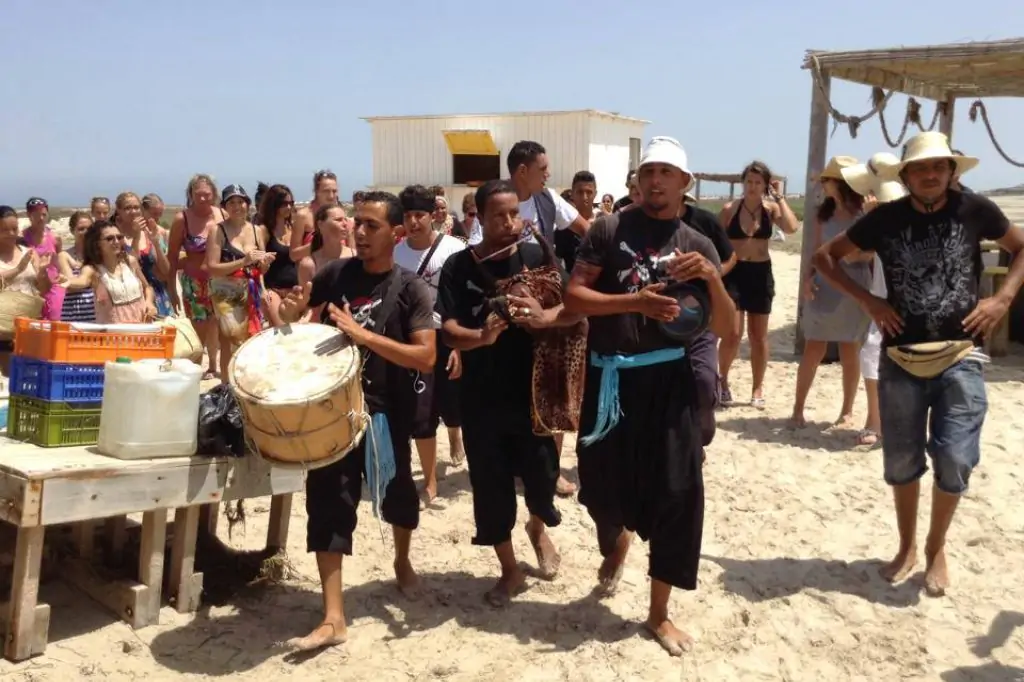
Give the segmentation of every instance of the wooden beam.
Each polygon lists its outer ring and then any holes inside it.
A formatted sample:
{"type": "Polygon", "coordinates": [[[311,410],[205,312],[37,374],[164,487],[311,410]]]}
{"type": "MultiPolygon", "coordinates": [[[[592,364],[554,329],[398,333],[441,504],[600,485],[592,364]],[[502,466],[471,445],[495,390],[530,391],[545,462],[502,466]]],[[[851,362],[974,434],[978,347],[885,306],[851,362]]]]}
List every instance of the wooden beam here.
{"type": "Polygon", "coordinates": [[[804,277],[809,268],[813,245],[814,205],[818,191],[816,176],[824,169],[827,158],[829,123],[828,99],[831,91],[831,75],[826,71],[821,72],[821,88],[811,77],[812,89],[809,128],[807,167],[805,182],[805,201],[798,296],[798,309],[794,353],[800,355],[803,349],[803,336],[800,325],[803,305],[802,298],[799,293],[803,291],[804,277]]]}

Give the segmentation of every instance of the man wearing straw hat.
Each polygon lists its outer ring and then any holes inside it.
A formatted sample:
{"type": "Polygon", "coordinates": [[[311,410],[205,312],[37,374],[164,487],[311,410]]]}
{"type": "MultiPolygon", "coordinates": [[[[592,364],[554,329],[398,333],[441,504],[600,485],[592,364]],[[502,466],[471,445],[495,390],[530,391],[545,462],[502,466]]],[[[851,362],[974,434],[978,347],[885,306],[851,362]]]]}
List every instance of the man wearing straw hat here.
{"type": "Polygon", "coordinates": [[[925,131],[909,141],[895,173],[909,191],[909,196],[878,206],[846,231],[820,248],[813,259],[819,272],[841,290],[858,300],[882,331],[884,352],[879,359],[879,394],[885,480],[893,489],[900,543],[896,557],[882,569],[882,576],[895,583],[908,577],[917,560],[916,532],[920,479],[927,470],[926,453],[931,456],[934,478],[931,522],[924,549],[926,561],[925,588],[929,595],[941,596],[950,583],[944,549],[946,536],[961,495],[967,488],[971,474],[980,459],[980,434],[987,410],[983,365],[988,359],[977,346],[1005,314],[1024,280],[1024,236],[988,198],[951,189],[952,179],[976,167],[978,159],[953,153],[944,134],[925,131]],[[839,266],[841,259],[858,249],[877,252],[888,287],[887,301],[852,281],[839,266]],[[990,298],[978,299],[982,271],[981,240],[995,240],[1014,257],[1003,286],[990,298]]]}
{"type": "Polygon", "coordinates": [[[598,572],[599,589],[607,595],[616,589],[634,532],[650,542],[649,573],[652,582],[646,627],[670,654],[680,656],[693,640],[669,619],[668,603],[672,588],[696,590],[703,521],[702,434],[700,424],[700,379],[692,355],[694,336],[688,340],[668,335],[662,323],[676,324],[684,316],[680,299],[658,282],[663,274],[676,283],[693,284],[705,301],[699,305],[711,331],[720,335],[730,330],[736,311],[721,278],[719,259],[711,241],[679,220],[683,194],[693,182],[685,151],[676,139],[655,136],[644,151],[637,174],[642,207],[599,217],[581,244],[564,300],[566,312],[590,316],[590,351],[577,448],[582,502],[595,522],[603,562],[598,572]]]}

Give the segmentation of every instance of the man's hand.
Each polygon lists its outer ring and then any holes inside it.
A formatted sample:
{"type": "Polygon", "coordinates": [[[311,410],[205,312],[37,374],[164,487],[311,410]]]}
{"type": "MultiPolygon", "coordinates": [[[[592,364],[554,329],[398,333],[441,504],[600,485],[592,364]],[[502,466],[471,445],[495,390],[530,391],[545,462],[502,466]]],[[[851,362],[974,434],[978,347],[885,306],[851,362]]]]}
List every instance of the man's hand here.
{"type": "Polygon", "coordinates": [[[973,335],[980,335],[987,338],[992,331],[1009,311],[1010,303],[998,294],[992,297],[981,299],[973,311],[964,319],[963,326],[964,330],[973,335]]]}
{"type": "Polygon", "coordinates": [[[328,305],[328,312],[330,319],[334,322],[338,329],[348,336],[354,344],[361,346],[365,345],[369,332],[355,320],[351,313],[350,306],[346,303],[342,309],[332,303],[328,305]]]}
{"type": "Polygon", "coordinates": [[[507,296],[510,314],[516,324],[531,328],[542,328],[550,325],[553,316],[545,314],[540,303],[534,297],[507,296]]]}
{"type": "Polygon", "coordinates": [[[636,294],[637,302],[636,311],[647,317],[661,321],[669,322],[678,318],[681,312],[678,301],[674,298],[659,294],[666,286],[663,282],[646,286],[636,294]]]}
{"type": "Polygon", "coordinates": [[[719,271],[708,259],[698,252],[681,253],[677,248],[674,253],[674,258],[668,262],[666,269],[670,277],[678,281],[683,282],[695,279],[710,281],[719,275],[719,271]]]}
{"type": "Polygon", "coordinates": [[[490,313],[485,320],[484,326],[481,331],[481,339],[484,345],[493,345],[501,332],[507,328],[507,323],[495,313],[490,313]]]}
{"type": "Polygon", "coordinates": [[[872,295],[862,306],[875,323],[879,330],[890,336],[895,336],[902,332],[903,328],[903,320],[891,305],[884,299],[872,295]]]}
{"type": "Polygon", "coordinates": [[[449,355],[446,366],[446,370],[448,371],[449,379],[456,380],[460,378],[462,374],[462,368],[461,355],[459,351],[452,349],[449,355]]]}
{"type": "Polygon", "coordinates": [[[312,282],[307,282],[304,286],[294,286],[291,291],[282,299],[279,311],[283,319],[287,321],[295,321],[299,319],[308,307],[312,286],[312,282]]]}

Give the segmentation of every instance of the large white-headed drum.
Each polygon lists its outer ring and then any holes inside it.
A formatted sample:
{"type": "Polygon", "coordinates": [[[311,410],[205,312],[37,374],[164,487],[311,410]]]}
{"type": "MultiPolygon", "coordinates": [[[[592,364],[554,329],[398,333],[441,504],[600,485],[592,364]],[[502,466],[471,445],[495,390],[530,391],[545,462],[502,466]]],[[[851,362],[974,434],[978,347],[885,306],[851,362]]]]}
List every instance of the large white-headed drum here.
{"type": "Polygon", "coordinates": [[[361,381],[361,360],[359,352],[338,329],[320,324],[296,324],[265,330],[249,339],[235,352],[229,367],[229,382],[241,411],[247,441],[262,457],[275,464],[318,468],[340,460],[360,442],[366,429],[365,409],[361,381]]]}

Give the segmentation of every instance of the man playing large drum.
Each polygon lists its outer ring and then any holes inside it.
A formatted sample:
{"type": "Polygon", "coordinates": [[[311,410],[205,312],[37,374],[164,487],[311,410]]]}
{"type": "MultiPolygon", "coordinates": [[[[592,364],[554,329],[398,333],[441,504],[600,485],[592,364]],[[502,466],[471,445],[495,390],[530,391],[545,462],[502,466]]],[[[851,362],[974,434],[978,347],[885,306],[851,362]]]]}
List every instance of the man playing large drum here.
{"type": "Polygon", "coordinates": [[[282,301],[281,314],[286,323],[298,320],[307,309],[327,304],[321,321],[332,322],[364,351],[363,391],[371,423],[365,440],[339,462],[309,472],[306,498],[308,551],[315,552],[322,585],[325,611],[324,621],[309,635],[291,642],[302,651],[346,642],[347,634],[342,595],[342,556],[351,552],[363,477],[367,479],[375,512],[393,527],[396,555],[394,567],[399,587],[411,599],[418,595],[418,579],[409,558],[412,531],[419,525],[419,501],[411,470],[411,437],[416,405],[414,386],[419,373],[432,373],[435,361],[435,329],[431,299],[426,284],[413,273],[395,266],[393,255],[396,230],[403,225],[403,211],[397,197],[386,192],[369,192],[355,214],[355,259],[331,262],[303,287],[297,287],[282,301]]]}

